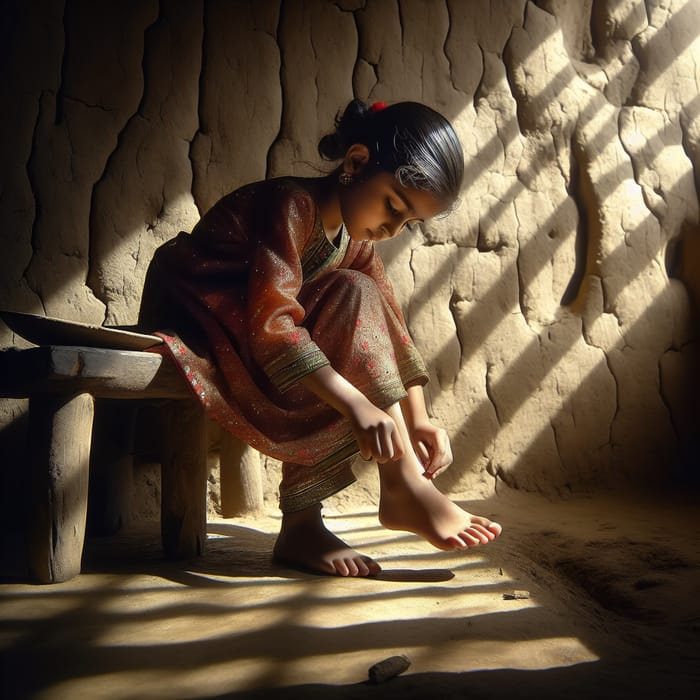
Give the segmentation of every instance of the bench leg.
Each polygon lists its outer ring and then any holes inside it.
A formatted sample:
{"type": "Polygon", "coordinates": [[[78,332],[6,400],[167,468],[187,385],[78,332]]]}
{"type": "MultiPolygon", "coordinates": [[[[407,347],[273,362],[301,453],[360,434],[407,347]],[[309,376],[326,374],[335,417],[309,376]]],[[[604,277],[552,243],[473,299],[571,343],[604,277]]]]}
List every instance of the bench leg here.
{"type": "Polygon", "coordinates": [[[31,398],[29,406],[29,451],[32,475],[32,495],[31,522],[29,528],[29,562],[32,578],[39,583],[54,583],[68,580],[80,573],[85,534],[88,492],[90,443],[94,411],[94,399],[89,393],[75,396],[47,395],[31,398]]]}
{"type": "Polygon", "coordinates": [[[207,489],[207,425],[204,411],[198,403],[192,400],[174,400],[166,403],[163,408],[162,446],[161,453],[161,521],[163,548],[166,557],[173,559],[190,558],[204,553],[206,539],[207,489]]]}
{"type": "Polygon", "coordinates": [[[90,463],[90,476],[88,510],[88,532],[95,535],[115,535],[129,518],[129,506],[132,495],[134,438],[137,408],[134,402],[104,399],[98,399],[96,403],[90,463]]]}
{"type": "Polygon", "coordinates": [[[264,497],[262,479],[262,470],[259,453],[227,432],[222,431],[221,437],[220,460],[220,484],[222,515],[227,518],[256,512],[262,509],[264,497]]]}

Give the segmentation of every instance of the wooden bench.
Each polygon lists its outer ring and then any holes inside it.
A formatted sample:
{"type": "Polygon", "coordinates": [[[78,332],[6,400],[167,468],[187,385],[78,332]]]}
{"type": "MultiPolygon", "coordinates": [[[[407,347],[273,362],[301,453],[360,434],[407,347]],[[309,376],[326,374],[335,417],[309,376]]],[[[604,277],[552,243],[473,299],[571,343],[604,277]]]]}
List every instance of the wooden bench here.
{"type": "MultiPolygon", "coordinates": [[[[174,364],[158,353],[62,345],[51,345],[0,351],[0,397],[29,398],[28,459],[32,477],[31,516],[28,533],[29,565],[33,580],[42,584],[65,581],[80,573],[88,506],[88,488],[92,445],[93,469],[98,469],[117,492],[129,479],[132,446],[130,413],[120,409],[125,399],[158,400],[162,421],[161,454],[161,528],[164,553],[169,558],[189,558],[202,554],[205,548],[207,501],[207,417],[174,364]],[[106,441],[100,437],[100,427],[111,438],[106,441]],[[96,399],[99,409],[95,420],[96,399]]],[[[227,500],[224,515],[261,505],[262,487],[259,466],[244,459],[244,447],[234,439],[226,435],[221,448],[222,500],[227,500]]],[[[109,512],[109,499],[105,500],[107,510],[100,515],[115,526],[119,514],[109,512]]]]}

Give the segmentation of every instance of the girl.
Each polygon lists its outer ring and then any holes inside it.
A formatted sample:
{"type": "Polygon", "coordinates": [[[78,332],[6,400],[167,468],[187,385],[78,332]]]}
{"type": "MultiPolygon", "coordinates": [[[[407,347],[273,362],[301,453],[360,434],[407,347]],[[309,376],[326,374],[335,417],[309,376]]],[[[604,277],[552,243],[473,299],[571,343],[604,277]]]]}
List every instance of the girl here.
{"type": "Polygon", "coordinates": [[[410,337],[373,242],[394,237],[406,227],[448,210],[459,194],[463,175],[463,152],[453,128],[440,114],[421,104],[406,102],[388,106],[353,100],[318,148],[322,157],[339,163],[329,176],[314,178],[279,178],[248,185],[222,198],[197,224],[191,234],[181,233],[156,252],[147,277],[140,323],[160,330],[169,352],[212,417],[233,434],[260,451],[283,461],[279,503],[284,517],[274,551],[276,559],[298,568],[345,576],[372,576],[381,571],[378,563],[352,549],[324,527],[320,502],[354,481],[351,465],[357,455],[378,462],[381,489],[378,519],[385,527],[415,532],[440,549],[462,549],[493,540],[502,530],[498,524],[464,511],[442,494],[431,481],[453,461],[448,436],[428,419],[422,387],[429,377],[410,337]]]}

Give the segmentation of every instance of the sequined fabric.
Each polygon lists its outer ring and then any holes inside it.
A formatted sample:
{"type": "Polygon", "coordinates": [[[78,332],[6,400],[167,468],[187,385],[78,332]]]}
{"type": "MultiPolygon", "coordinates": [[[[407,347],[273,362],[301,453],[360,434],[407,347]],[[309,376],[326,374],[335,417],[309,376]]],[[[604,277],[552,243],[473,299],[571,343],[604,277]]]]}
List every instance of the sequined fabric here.
{"type": "Polygon", "coordinates": [[[298,382],[303,376],[329,363],[379,407],[386,407],[406,396],[405,387],[427,381],[427,372],[410,338],[381,261],[370,242],[352,243],[344,232],[336,246],[327,239],[313,200],[302,180],[287,178],[251,184],[223,198],[204,216],[190,234],[183,232],[157,250],[149,269],[142,304],[140,326],[159,332],[166,342],[163,351],[171,356],[210,415],[225,429],[263,453],[284,461],[279,503],[283,511],[299,510],[320,501],[352,482],[351,464],[358,451],[347,420],[298,382]]]}

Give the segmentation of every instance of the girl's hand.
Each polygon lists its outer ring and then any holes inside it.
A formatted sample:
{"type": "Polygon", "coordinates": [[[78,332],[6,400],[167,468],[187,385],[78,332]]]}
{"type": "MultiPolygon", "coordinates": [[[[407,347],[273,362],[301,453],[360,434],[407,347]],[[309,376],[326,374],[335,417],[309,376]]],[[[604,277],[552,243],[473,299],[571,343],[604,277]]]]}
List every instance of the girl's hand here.
{"type": "Polygon", "coordinates": [[[411,436],[413,447],[425,470],[423,475],[431,480],[444,471],[453,462],[453,457],[449,437],[445,430],[426,422],[411,429],[411,436]]]}
{"type": "Polygon", "coordinates": [[[374,405],[368,400],[361,401],[354,407],[349,416],[352,429],[358,443],[360,454],[364,460],[375,459],[379,464],[400,458],[404,453],[404,446],[394,420],[385,412],[374,405]]]}
{"type": "Polygon", "coordinates": [[[374,405],[355,387],[328,365],[320,368],[302,378],[301,382],[308,388],[349,420],[362,457],[367,460],[374,459],[379,463],[383,463],[400,458],[405,452],[404,445],[394,421],[387,413],[374,405]]]}

